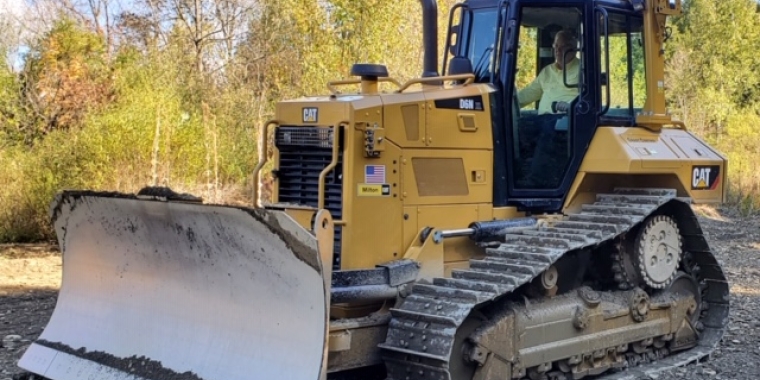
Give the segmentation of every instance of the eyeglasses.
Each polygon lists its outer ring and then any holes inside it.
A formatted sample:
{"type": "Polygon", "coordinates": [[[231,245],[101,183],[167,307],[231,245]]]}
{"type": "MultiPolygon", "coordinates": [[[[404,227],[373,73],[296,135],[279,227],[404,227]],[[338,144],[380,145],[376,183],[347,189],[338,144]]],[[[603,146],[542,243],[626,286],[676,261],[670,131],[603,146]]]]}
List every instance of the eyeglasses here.
{"type": "Polygon", "coordinates": [[[558,50],[563,51],[561,50],[567,51],[574,50],[574,47],[571,45],[559,45],[553,44],[552,47],[554,50],[558,50]]]}

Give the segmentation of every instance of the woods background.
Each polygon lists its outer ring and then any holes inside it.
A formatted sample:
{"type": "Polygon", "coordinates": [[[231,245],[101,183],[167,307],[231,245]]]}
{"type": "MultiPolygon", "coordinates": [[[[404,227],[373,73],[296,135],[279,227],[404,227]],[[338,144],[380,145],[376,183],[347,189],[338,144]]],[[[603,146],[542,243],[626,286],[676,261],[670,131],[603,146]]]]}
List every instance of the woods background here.
{"type": "MultiPolygon", "coordinates": [[[[256,163],[258,130],[272,114],[276,100],[326,92],[326,81],[347,77],[354,62],[384,63],[392,76],[405,80],[422,73],[421,9],[417,0],[28,0],[19,6],[0,6],[0,52],[5,61],[0,67],[0,242],[33,241],[52,238],[46,210],[54,194],[63,189],[90,189],[134,192],[146,185],[160,185],[197,194],[213,202],[244,200],[250,193],[251,172],[256,163]]],[[[756,167],[760,161],[760,5],[754,0],[686,0],[685,14],[672,22],[673,37],[668,46],[667,89],[670,110],[692,130],[728,156],[731,204],[747,214],[760,207],[760,176],[756,167]]],[[[439,46],[443,46],[449,9],[455,1],[439,0],[439,46]]]]}

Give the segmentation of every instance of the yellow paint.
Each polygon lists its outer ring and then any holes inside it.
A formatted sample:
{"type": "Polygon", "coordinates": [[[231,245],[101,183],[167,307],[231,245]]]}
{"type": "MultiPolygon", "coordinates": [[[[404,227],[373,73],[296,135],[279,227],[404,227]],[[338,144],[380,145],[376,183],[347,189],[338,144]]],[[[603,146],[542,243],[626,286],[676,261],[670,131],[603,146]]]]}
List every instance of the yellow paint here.
{"type": "Polygon", "coordinates": [[[292,217],[295,221],[308,230],[311,230],[312,226],[312,219],[317,211],[316,209],[298,208],[285,208],[285,213],[292,217]]]}
{"type": "MultiPolygon", "coordinates": [[[[489,85],[472,84],[463,86],[422,86],[422,91],[408,89],[401,93],[352,94],[305,98],[278,103],[276,117],[280,126],[331,127],[346,122],[340,133],[341,151],[342,211],[335,224],[341,227],[341,270],[372,268],[382,263],[407,257],[417,257],[422,263],[424,274],[429,275],[467,266],[468,260],[482,256],[485,252],[467,237],[449,238],[437,243],[422,239],[424,229],[439,230],[467,228],[472,222],[521,217],[525,214],[512,207],[493,208],[494,163],[490,95],[493,90],[489,85]],[[383,183],[368,183],[365,171],[367,164],[384,167],[387,194],[383,194],[383,183]],[[303,108],[316,107],[319,122],[315,124],[304,123],[303,108]],[[368,150],[368,131],[376,131],[383,149],[368,150]],[[474,103],[459,103],[459,99],[478,99],[482,99],[482,110],[470,109],[474,103]]],[[[720,202],[726,193],[722,174],[716,186],[703,189],[702,181],[710,181],[710,173],[703,171],[695,177],[695,167],[716,166],[725,174],[725,159],[683,128],[640,128],[600,127],[591,142],[566,199],[565,211],[575,211],[584,203],[593,202],[597,193],[610,191],[616,187],[667,187],[677,189],[679,196],[690,196],[698,203],[720,202]]],[[[312,211],[289,211],[302,224],[312,216],[312,211]]],[[[670,117],[655,114],[648,116],[650,121],[662,121],[670,117]]],[[[279,155],[274,151],[275,167],[279,167],[279,155]]],[[[293,205],[278,205],[288,210],[293,205]]]]}
{"type": "Polygon", "coordinates": [[[678,196],[690,197],[697,203],[720,203],[724,201],[725,188],[726,158],[705,144],[695,136],[686,130],[673,128],[663,128],[658,132],[640,128],[608,127],[600,127],[591,142],[565,203],[565,208],[569,211],[576,211],[582,203],[593,202],[595,194],[612,190],[616,187],[661,187],[678,189],[678,196]],[[719,173],[715,188],[707,188],[699,183],[700,175],[695,176],[695,169],[717,166],[719,173]]]}
{"type": "Polygon", "coordinates": [[[646,126],[656,130],[666,125],[672,125],[673,121],[666,108],[666,103],[664,87],[665,73],[665,57],[666,17],[682,14],[681,0],[675,0],[675,7],[671,9],[667,0],[645,1],[643,35],[644,39],[645,61],[646,70],[645,77],[647,93],[647,97],[642,111],[636,120],[637,124],[646,126]]]}
{"type": "Polygon", "coordinates": [[[358,184],[357,187],[357,194],[360,196],[370,196],[377,197],[386,196],[390,196],[390,191],[388,186],[385,194],[383,190],[384,185],[372,184],[358,184]]]}
{"type": "Polygon", "coordinates": [[[433,237],[436,230],[432,230],[423,241],[422,230],[417,234],[403,256],[404,259],[410,259],[422,263],[420,270],[420,277],[430,279],[438,277],[443,277],[444,273],[444,242],[435,242],[433,237]]]}

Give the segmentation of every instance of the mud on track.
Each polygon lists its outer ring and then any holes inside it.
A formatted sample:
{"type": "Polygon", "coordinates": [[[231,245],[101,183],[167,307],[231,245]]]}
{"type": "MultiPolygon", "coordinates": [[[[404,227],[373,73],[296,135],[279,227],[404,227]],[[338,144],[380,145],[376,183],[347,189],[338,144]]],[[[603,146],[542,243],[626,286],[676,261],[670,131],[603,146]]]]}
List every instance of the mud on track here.
{"type": "MultiPolygon", "coordinates": [[[[740,380],[751,380],[760,379],[760,317],[760,215],[742,217],[729,208],[716,210],[698,207],[697,212],[701,215],[700,222],[711,246],[722,265],[731,285],[731,310],[729,326],[722,341],[710,359],[700,364],[675,369],[660,375],[657,379],[740,380]]],[[[0,340],[10,335],[18,335],[21,339],[1,344],[0,351],[0,380],[21,380],[27,377],[16,364],[30,342],[41,333],[55,306],[57,290],[60,283],[60,257],[53,246],[15,246],[0,246],[0,340]]]]}

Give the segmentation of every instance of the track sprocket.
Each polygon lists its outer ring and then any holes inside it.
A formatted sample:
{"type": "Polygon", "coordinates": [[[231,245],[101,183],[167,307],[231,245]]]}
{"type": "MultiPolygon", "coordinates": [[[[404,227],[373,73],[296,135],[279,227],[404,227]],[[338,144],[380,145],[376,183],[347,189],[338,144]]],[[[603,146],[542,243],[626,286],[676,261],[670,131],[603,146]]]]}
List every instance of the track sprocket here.
{"type": "Polygon", "coordinates": [[[635,239],[634,260],[640,276],[649,287],[656,289],[662,289],[669,285],[675,277],[682,257],[682,241],[677,223],[670,217],[665,215],[656,215],[648,219],[635,239]]]}

